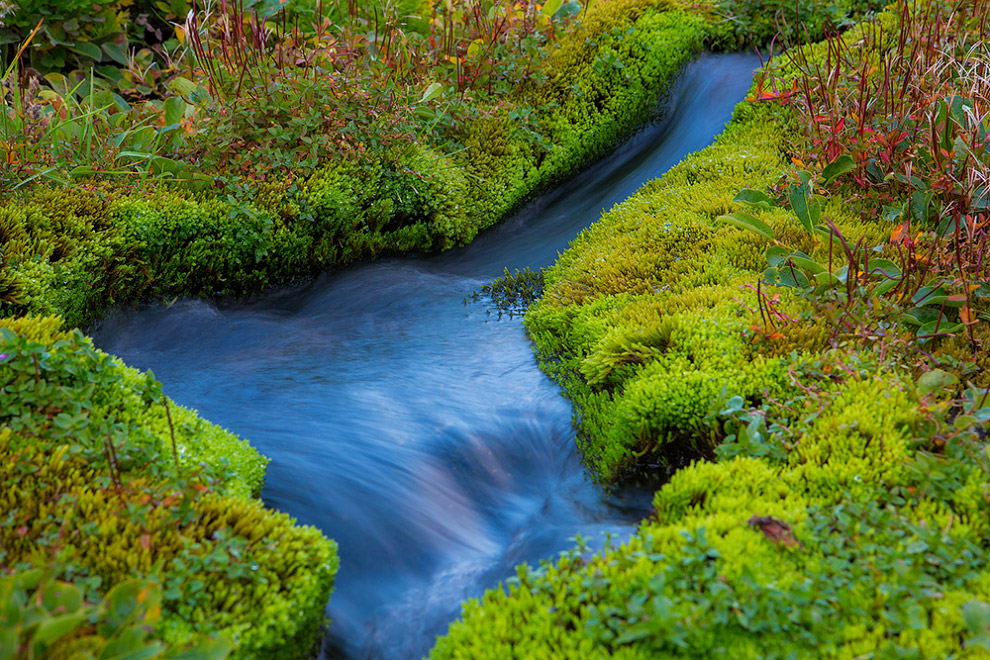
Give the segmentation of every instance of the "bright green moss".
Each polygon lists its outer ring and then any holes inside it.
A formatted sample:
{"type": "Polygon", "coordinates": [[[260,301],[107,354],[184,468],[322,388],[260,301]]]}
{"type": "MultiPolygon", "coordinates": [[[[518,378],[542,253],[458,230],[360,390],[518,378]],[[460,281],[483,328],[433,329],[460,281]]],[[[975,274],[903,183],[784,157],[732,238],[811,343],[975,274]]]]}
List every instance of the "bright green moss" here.
{"type": "Polygon", "coordinates": [[[0,544],[0,563],[18,570],[37,565],[50,566],[61,578],[71,580],[97,595],[131,577],[150,578],[163,583],[165,617],[158,631],[168,640],[179,644],[201,632],[219,632],[239,645],[233,658],[303,658],[318,633],[337,567],[336,546],[313,528],[296,526],[289,516],[267,510],[254,498],[261,492],[267,460],[243,441],[163,398],[160,383],[98,350],[79,331],[63,332],[58,318],[0,320],[0,544]]]}
{"type": "MultiPolygon", "coordinates": [[[[520,657],[562,654],[567,657],[727,657],[731,658],[806,657],[852,658],[867,654],[889,657],[985,657],[962,649],[974,633],[964,622],[963,608],[971,599],[988,599],[983,537],[972,534],[965,508],[943,503],[933,509],[924,498],[906,502],[895,493],[917,488],[917,479],[901,469],[911,453],[895,442],[890,451],[870,454],[879,477],[859,475],[854,450],[846,484],[820,488],[834,477],[823,470],[801,473],[792,466],[745,456],[717,463],[698,462],[677,472],[655,497],[655,513],[626,544],[590,556],[578,550],[536,570],[523,567],[506,592],[497,590],[466,606],[462,617],[438,643],[431,657],[500,657],[510,649],[520,657]],[[762,528],[750,522],[756,516],[784,523],[789,527],[762,528]],[[962,521],[963,530],[953,530],[952,520],[962,521]]],[[[877,383],[865,378],[835,388],[823,396],[823,419],[814,424],[832,428],[849,428],[851,411],[862,404],[864,389],[877,383]]],[[[910,427],[896,381],[884,390],[882,411],[869,430],[890,437],[904,436],[910,427]]],[[[815,435],[816,444],[847,447],[849,434],[866,435],[863,428],[846,432],[847,438],[815,435]]],[[[985,497],[979,506],[985,516],[989,506],[985,497]]],[[[790,455],[800,462],[800,444],[790,455]]],[[[858,453],[872,453],[864,442],[858,453]]]]}
{"type": "MultiPolygon", "coordinates": [[[[0,320],[0,328],[6,333],[0,341],[0,352],[9,355],[0,365],[5,405],[0,413],[2,426],[39,434],[60,432],[82,443],[83,437],[74,432],[89,428],[88,419],[110,420],[129,431],[128,442],[147,445],[149,449],[164,455],[171,455],[173,432],[182,465],[188,469],[205,465],[209,474],[222,483],[226,491],[247,497],[260,495],[267,460],[245,442],[225,431],[200,419],[192,412],[174,404],[169,407],[173,422],[169,424],[160,384],[147,374],[124,366],[120,361],[94,348],[90,340],[77,331],[70,333],[62,332],[58,318],[0,320]],[[43,405],[80,415],[78,425],[56,426],[43,412],[43,405]],[[33,363],[26,358],[38,354],[42,369],[38,378],[32,378],[33,363]]],[[[90,436],[90,442],[96,444],[104,442],[100,436],[90,436]]]]}
{"type": "MultiPolygon", "coordinates": [[[[770,224],[779,242],[834,268],[844,264],[827,243],[807,234],[787,210],[753,211],[731,200],[742,188],[767,191],[792,169],[786,146],[794,134],[783,111],[745,103],[716,145],[690,157],[610,212],[583,234],[546,274],[546,295],[527,312],[526,322],[545,370],[560,382],[576,406],[585,461],[607,481],[635,464],[655,466],[654,449],[682,460],[678,447],[695,446],[695,457],[717,442],[716,462],[697,461],[675,473],[655,497],[655,512],[626,544],[591,555],[579,548],[537,569],[521,566],[516,579],[465,606],[462,617],[438,643],[430,658],[569,657],[684,658],[986,658],[987,621],[973,613],[988,608],[987,522],[990,518],[990,467],[981,430],[949,413],[955,389],[923,395],[894,328],[882,342],[855,337],[846,307],[782,287],[764,286],[758,300],[756,287],[771,241],[714,221],[720,215],[746,209],[770,224]]],[[[890,225],[861,219],[856,207],[831,198],[824,210],[847,238],[888,257],[890,225]]],[[[962,339],[929,347],[939,355],[965,357],[962,339]]]]}

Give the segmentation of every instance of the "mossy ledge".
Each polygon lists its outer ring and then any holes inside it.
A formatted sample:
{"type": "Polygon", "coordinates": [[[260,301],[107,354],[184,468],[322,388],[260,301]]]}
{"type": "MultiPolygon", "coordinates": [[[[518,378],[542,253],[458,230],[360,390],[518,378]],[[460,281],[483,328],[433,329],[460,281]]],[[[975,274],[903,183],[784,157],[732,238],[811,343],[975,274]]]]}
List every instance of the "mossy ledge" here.
{"type": "MultiPolygon", "coordinates": [[[[628,542],[593,553],[583,544],[536,568],[521,565],[515,578],[465,605],[462,616],[430,653],[432,660],[502,658],[978,658],[990,653],[990,522],[990,470],[985,441],[985,372],[962,364],[959,338],[943,337],[922,347],[941,370],[922,371],[898,349],[917,345],[914,330],[880,342],[836,330],[841,307],[796,288],[756,286],[774,253],[767,237],[718,218],[747,208],[734,198],[741,190],[772,191],[782,178],[795,178],[792,156],[801,136],[788,107],[746,102],[714,146],[692,155],[610,212],[580,236],[545,275],[544,295],[524,317],[544,370],[559,381],[574,403],[587,466],[607,483],[630,471],[667,468],[674,474],[655,496],[653,512],[628,542]],[[697,458],[681,469],[664,459],[686,455],[697,458]]],[[[896,221],[862,219],[862,206],[832,197],[822,210],[852,245],[879,246],[877,257],[889,257],[896,221]]],[[[766,206],[758,216],[778,241],[835,270],[843,261],[784,209],[766,206]]],[[[975,365],[985,364],[987,332],[977,327],[975,365]]],[[[896,26],[903,3],[893,3],[880,25],[896,26]]],[[[856,314],[878,313],[879,298],[864,297],[856,314]]],[[[866,27],[845,34],[846,44],[859,44],[866,27]]],[[[812,61],[826,58],[824,45],[807,50],[812,61]]]]}
{"type": "Polygon", "coordinates": [[[221,635],[237,645],[232,658],[305,658],[321,626],[337,566],[336,544],[311,527],[298,526],[290,516],[265,509],[259,500],[267,460],[245,442],[166,399],[152,373],[140,373],[95,348],[80,331],[64,332],[57,317],[0,320],[0,512],[0,565],[17,574],[38,567],[82,587],[88,601],[96,602],[115,585],[136,577],[158,585],[163,613],[154,636],[179,648],[202,634],[221,635]]]}
{"type": "Polygon", "coordinates": [[[151,180],[138,187],[105,180],[77,183],[69,189],[37,184],[0,205],[0,316],[60,314],[70,327],[93,322],[115,306],[178,296],[215,298],[258,292],[356,261],[386,254],[429,251],[463,244],[533,196],[607,151],[657,109],[657,99],[679,70],[702,48],[706,35],[706,18],[682,9],[676,0],[616,0],[592,4],[580,28],[560,38],[544,65],[548,83],[515,91],[512,98],[463,127],[459,154],[444,154],[421,143],[399,153],[388,152],[372,162],[337,161],[323,164],[311,177],[239,184],[197,193],[151,180]],[[522,131],[511,109],[547,109],[537,123],[538,133],[522,131]]]}

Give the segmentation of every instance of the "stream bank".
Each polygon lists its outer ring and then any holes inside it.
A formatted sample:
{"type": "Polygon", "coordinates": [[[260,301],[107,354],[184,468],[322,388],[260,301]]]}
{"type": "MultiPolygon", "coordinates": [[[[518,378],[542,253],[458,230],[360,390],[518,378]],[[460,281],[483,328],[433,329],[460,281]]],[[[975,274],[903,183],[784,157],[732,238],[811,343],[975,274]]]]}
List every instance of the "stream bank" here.
{"type": "Polygon", "coordinates": [[[687,154],[702,148],[720,130],[747,89],[758,60],[752,55],[708,55],[689,65],[675,86],[664,119],[641,130],[614,154],[463,248],[430,258],[380,261],[321,278],[309,285],[244,303],[219,307],[196,300],[120,314],[105,321],[93,335],[97,345],[141,369],[153,369],[171,398],[247,438],[272,460],[262,496],[266,503],[320,529],[340,544],[341,569],[328,613],[333,620],[326,657],[406,658],[424,654],[456,615],[461,603],[509,576],[520,562],[534,564],[570,547],[578,533],[598,547],[605,533],[627,538],[649,509],[653,489],[606,495],[586,477],[574,439],[569,405],[538,368],[520,320],[498,320],[481,304],[464,304],[461,300],[507,268],[540,267],[550,264],[578,231],[687,154]]]}

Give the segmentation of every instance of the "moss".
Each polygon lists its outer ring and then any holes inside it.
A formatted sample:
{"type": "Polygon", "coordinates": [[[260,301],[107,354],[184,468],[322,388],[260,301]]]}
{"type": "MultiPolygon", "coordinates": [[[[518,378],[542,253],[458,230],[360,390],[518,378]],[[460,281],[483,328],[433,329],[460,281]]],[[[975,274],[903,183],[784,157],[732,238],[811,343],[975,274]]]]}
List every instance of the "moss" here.
{"type": "Polygon", "coordinates": [[[59,318],[0,320],[0,493],[0,564],[18,569],[33,565],[48,566],[62,578],[76,581],[97,595],[131,577],[151,578],[165,585],[161,634],[178,645],[197,633],[219,632],[239,645],[234,658],[302,658],[318,631],[337,565],[336,546],[313,528],[296,526],[289,516],[264,509],[258,500],[267,460],[242,440],[163,398],[160,383],[98,350],[79,331],[63,332],[59,318]]]}
{"type": "MultiPolygon", "coordinates": [[[[904,467],[910,442],[878,449],[865,440],[873,433],[885,438],[908,438],[912,408],[901,397],[912,396],[895,381],[885,388],[870,428],[849,428],[851,418],[873,408],[871,392],[891,374],[863,378],[832,389],[816,427],[819,433],[803,437],[817,445],[803,454],[799,445],[791,454],[793,464],[775,464],[759,458],[740,457],[716,463],[699,462],[677,472],[655,497],[655,513],[626,544],[591,555],[578,549],[537,569],[520,567],[517,578],[465,606],[463,616],[437,644],[431,658],[499,657],[510,649],[518,657],[710,657],[714,655],[735,658],[806,657],[854,658],[866,652],[890,658],[918,653],[925,657],[983,657],[970,651],[958,656],[972,633],[963,620],[963,606],[972,599],[987,599],[984,539],[967,526],[955,531],[950,520],[971,520],[964,507],[943,503],[935,510],[923,499],[906,502],[891,494],[918,487],[904,467]],[[834,452],[849,450],[830,470],[795,468],[826,445],[834,452]]],[[[986,497],[978,506],[986,513],[986,497]]]]}
{"type": "MultiPolygon", "coordinates": [[[[832,658],[985,657],[986,622],[974,614],[990,602],[986,520],[990,520],[990,473],[981,423],[950,403],[957,390],[930,395],[920,391],[917,354],[886,317],[882,300],[845,301],[766,284],[756,293],[771,241],[716,221],[717,216],[746,209],[773,228],[777,241],[835,269],[844,264],[825,242],[808,235],[784,209],[753,211],[732,200],[742,188],[772,192],[791,170],[787,146],[796,134],[785,110],[744,103],[715,145],[687,159],[602,217],[545,273],[546,295],[525,316],[543,368],[560,382],[576,406],[585,461],[606,482],[633,468],[653,472],[661,459],[682,460],[687,446],[697,460],[675,472],[655,496],[653,513],[627,543],[592,554],[582,545],[537,568],[521,566],[514,579],[465,605],[462,616],[437,643],[430,658],[549,657],[832,658]],[[857,336],[846,323],[873,312],[888,331],[880,339],[857,336]]],[[[883,220],[863,221],[857,208],[830,198],[824,209],[846,238],[888,255],[890,227],[883,220]]],[[[972,374],[971,345],[963,336],[928,348],[960,379],[972,374]]]]}

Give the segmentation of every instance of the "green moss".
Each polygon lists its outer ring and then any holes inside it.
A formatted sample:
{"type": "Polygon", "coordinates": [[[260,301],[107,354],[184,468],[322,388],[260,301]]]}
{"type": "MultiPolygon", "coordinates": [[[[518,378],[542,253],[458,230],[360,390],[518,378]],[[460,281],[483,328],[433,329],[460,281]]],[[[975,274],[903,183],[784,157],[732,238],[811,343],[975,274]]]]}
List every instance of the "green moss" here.
{"type": "MultiPolygon", "coordinates": [[[[983,561],[986,537],[972,533],[971,521],[985,516],[989,506],[984,493],[977,517],[962,504],[944,502],[933,508],[928,500],[901,496],[917,489],[919,475],[903,468],[910,459],[911,417],[918,417],[909,392],[887,373],[863,374],[861,379],[830,390],[809,435],[791,453],[787,465],[744,456],[717,463],[699,462],[679,471],[655,496],[655,513],[626,544],[591,555],[578,549],[537,569],[522,566],[506,591],[494,590],[465,606],[463,617],[435,647],[431,658],[501,657],[510,650],[517,657],[727,657],[734,658],[805,657],[854,658],[866,653],[889,657],[984,657],[965,643],[977,633],[964,622],[963,607],[974,599],[987,601],[990,572],[983,561]],[[787,526],[760,528],[753,517],[772,520],[787,526]],[[865,411],[878,414],[866,422],[865,411]]],[[[976,481],[988,486],[988,472],[980,469],[976,481]]]]}
{"type": "Polygon", "coordinates": [[[168,640],[181,645],[194,634],[218,632],[238,644],[234,658],[302,658],[318,633],[337,567],[336,546],[313,528],[296,526],[289,516],[264,509],[258,500],[267,460],[242,440],[165,399],[158,382],[98,350],[78,331],[62,332],[58,318],[0,320],[0,493],[0,564],[18,571],[41,565],[99,596],[112,586],[135,576],[163,583],[165,617],[158,630],[168,640]]]}
{"type": "MultiPolygon", "coordinates": [[[[742,188],[770,192],[792,168],[787,146],[797,135],[785,110],[746,103],[714,146],[687,158],[587,229],[545,274],[546,293],[525,318],[544,370],[559,381],[576,406],[584,458],[599,478],[610,482],[630,469],[655,470],[663,458],[708,457],[675,472],[656,494],[654,512],[625,544],[592,554],[582,545],[539,568],[519,567],[516,578],[465,605],[462,616],[437,643],[430,658],[564,657],[684,658],[986,658],[990,572],[986,564],[990,477],[982,423],[949,402],[959,389],[927,394],[919,385],[916,355],[893,326],[884,326],[883,301],[821,296],[765,284],[756,292],[771,241],[717,221],[719,215],[746,210],[770,225],[778,242],[836,270],[846,257],[803,230],[786,209],[755,211],[732,200],[742,188]],[[865,319],[892,329],[880,338],[869,337],[865,319]]],[[[824,211],[846,238],[889,256],[889,224],[860,219],[861,207],[827,199],[824,211]]],[[[931,347],[957,378],[972,374],[971,344],[957,337],[931,347]]]]}

